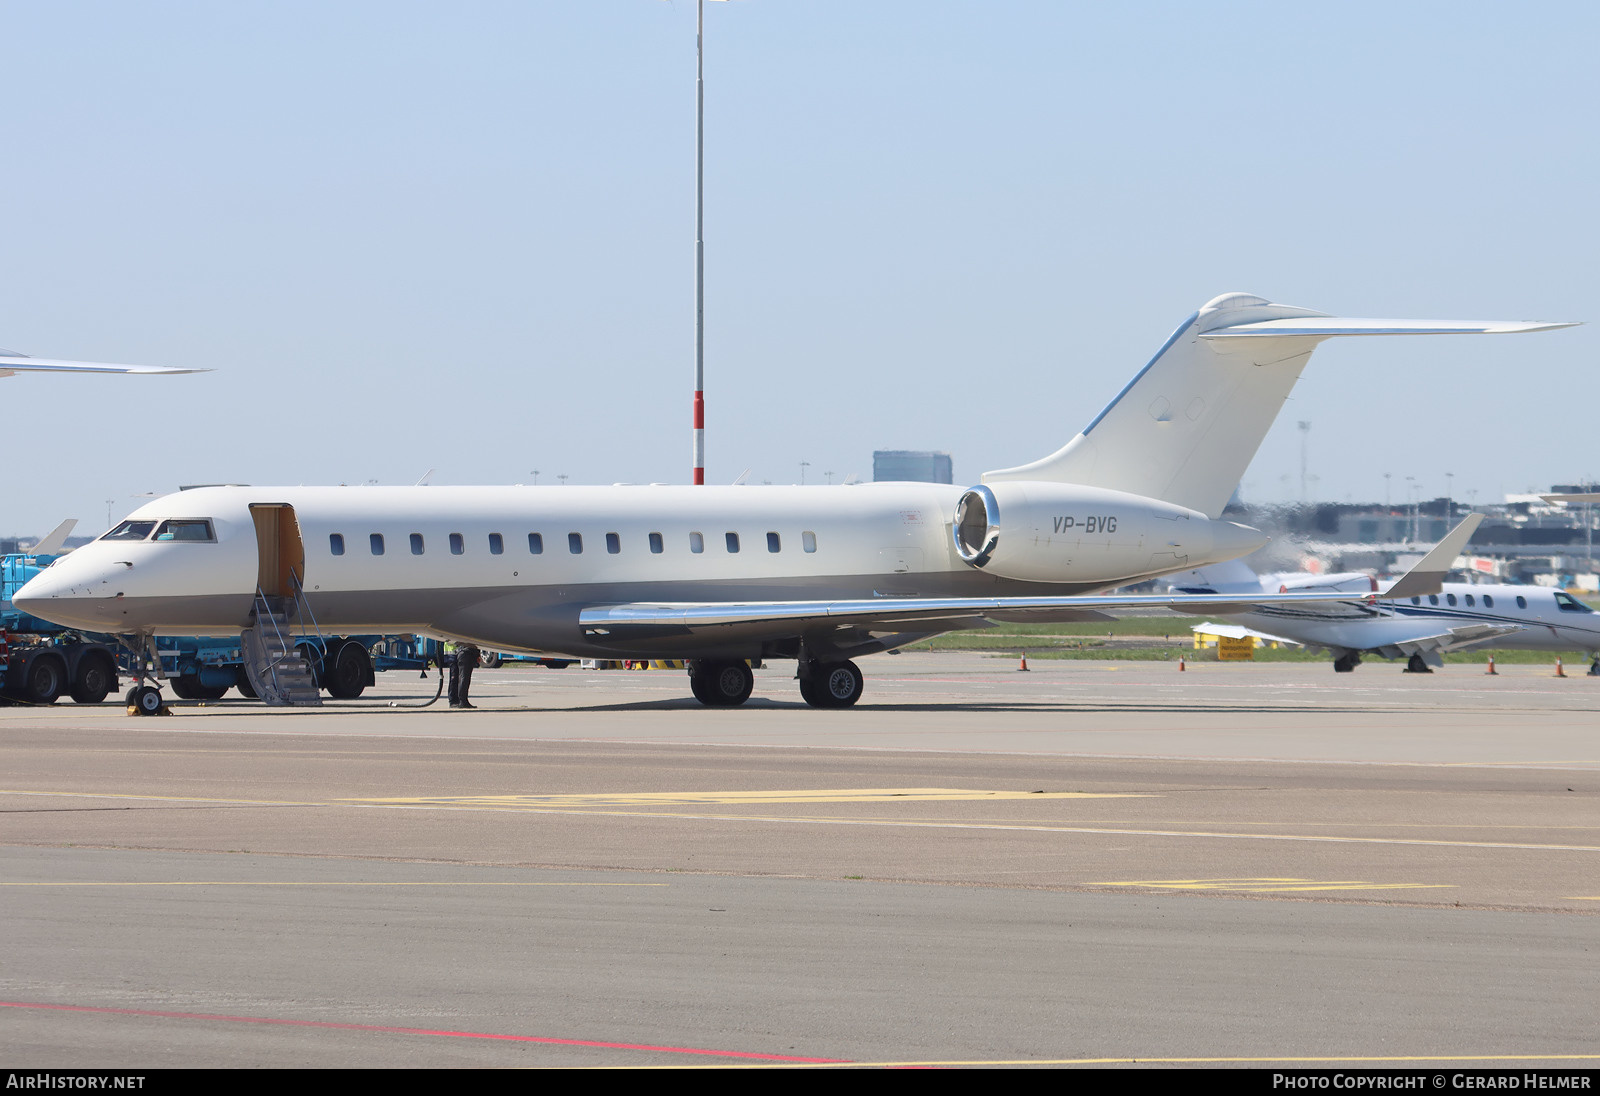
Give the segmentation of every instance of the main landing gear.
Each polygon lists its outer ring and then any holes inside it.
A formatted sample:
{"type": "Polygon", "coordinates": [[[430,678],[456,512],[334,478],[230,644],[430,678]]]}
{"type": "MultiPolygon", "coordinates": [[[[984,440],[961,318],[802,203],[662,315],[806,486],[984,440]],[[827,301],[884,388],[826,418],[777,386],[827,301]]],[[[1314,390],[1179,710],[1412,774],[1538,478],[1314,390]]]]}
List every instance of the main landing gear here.
{"type": "Polygon", "coordinates": [[[1404,673],[1416,673],[1431,674],[1433,671],[1424,659],[1422,655],[1414,653],[1410,656],[1404,673]]]}
{"type": "Polygon", "coordinates": [[[1336,658],[1333,664],[1334,672],[1339,673],[1348,673],[1353,672],[1355,668],[1361,664],[1361,659],[1359,653],[1351,651],[1343,654],[1336,658]]]}
{"type": "MultiPolygon", "coordinates": [[[[806,661],[800,664],[798,676],[801,697],[813,708],[845,708],[854,705],[862,694],[865,679],[859,668],[851,661],[826,662],[806,661]]],[[[754,679],[750,666],[743,660],[696,660],[689,663],[689,679],[694,696],[704,705],[712,707],[735,707],[744,703],[751,695],[754,679]]]]}
{"type": "Polygon", "coordinates": [[[815,662],[801,665],[799,675],[800,693],[807,704],[816,708],[844,708],[854,705],[860,698],[864,685],[864,676],[853,661],[827,663],[815,662]]]}
{"type": "Polygon", "coordinates": [[[695,697],[705,706],[732,707],[743,704],[751,694],[754,682],[753,674],[747,662],[730,660],[697,660],[690,663],[689,674],[691,688],[695,697]]]}

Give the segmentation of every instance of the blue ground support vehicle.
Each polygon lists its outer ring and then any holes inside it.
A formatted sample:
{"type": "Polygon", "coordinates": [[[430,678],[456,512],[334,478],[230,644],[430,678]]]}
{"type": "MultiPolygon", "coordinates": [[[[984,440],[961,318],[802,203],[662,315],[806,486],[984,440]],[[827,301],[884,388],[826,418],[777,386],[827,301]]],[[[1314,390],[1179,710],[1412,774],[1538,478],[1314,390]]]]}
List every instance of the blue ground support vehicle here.
{"type": "Polygon", "coordinates": [[[13,592],[56,557],[11,554],[0,557],[0,701],[51,704],[64,694],[81,703],[99,703],[116,690],[118,669],[115,645],[105,637],[79,635],[19,611],[10,603],[13,592]]]}

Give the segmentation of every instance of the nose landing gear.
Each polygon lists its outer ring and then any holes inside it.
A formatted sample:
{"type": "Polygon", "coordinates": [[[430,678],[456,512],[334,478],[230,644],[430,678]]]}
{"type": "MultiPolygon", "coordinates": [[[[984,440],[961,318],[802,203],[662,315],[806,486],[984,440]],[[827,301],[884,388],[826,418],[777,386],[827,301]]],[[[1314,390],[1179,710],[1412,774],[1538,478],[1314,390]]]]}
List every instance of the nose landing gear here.
{"type": "Polygon", "coordinates": [[[142,716],[152,716],[160,714],[166,710],[160,690],[154,686],[138,684],[127,690],[126,699],[130,712],[142,716]]]}

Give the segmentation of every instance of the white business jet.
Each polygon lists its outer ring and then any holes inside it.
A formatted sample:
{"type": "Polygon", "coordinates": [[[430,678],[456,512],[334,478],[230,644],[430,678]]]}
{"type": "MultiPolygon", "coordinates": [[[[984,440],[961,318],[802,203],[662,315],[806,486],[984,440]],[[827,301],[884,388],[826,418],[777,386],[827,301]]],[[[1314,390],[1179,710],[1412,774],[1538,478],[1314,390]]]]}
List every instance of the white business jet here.
{"type": "MultiPolygon", "coordinates": [[[[1590,675],[1600,676],[1600,614],[1564,591],[1533,585],[1442,583],[1432,592],[1382,589],[1377,581],[1364,573],[1258,575],[1239,560],[1199,569],[1176,577],[1171,590],[1184,593],[1233,594],[1240,597],[1239,611],[1215,610],[1228,616],[1227,622],[1196,625],[1195,632],[1241,638],[1249,636],[1293,643],[1332,653],[1336,672],[1352,672],[1365,656],[1407,660],[1407,672],[1424,673],[1443,664],[1443,655],[1456,650],[1488,647],[1556,651],[1586,650],[1591,658],[1590,675]],[[1345,592],[1348,600],[1296,605],[1254,604],[1247,596],[1286,592],[1345,592]]],[[[1447,570],[1459,550],[1453,533],[1431,555],[1451,554],[1438,562],[1437,570],[1447,570]]],[[[1481,515],[1467,519],[1475,529],[1481,515]]]]}
{"type": "MultiPolygon", "coordinates": [[[[1030,465],[987,473],[974,488],[915,483],[798,487],[212,487],[189,490],[148,503],[111,531],[49,567],[15,596],[17,607],[67,626],[122,635],[147,649],[154,634],[233,634],[288,624],[340,634],[419,632],[508,651],[615,659],[687,659],[693,693],[707,705],[738,705],[753,687],[748,659],[796,659],[802,698],[815,707],[847,707],[862,695],[862,675],[852,659],[986,620],[1093,619],[1104,609],[1157,604],[1199,608],[1232,600],[1220,595],[1111,596],[1095,592],[1245,555],[1266,542],[1260,531],[1220,519],[1221,511],[1318,342],[1338,336],[1526,332],[1567,323],[1346,320],[1241,294],[1218,296],[1182,323],[1152,359],[1087,427],[1057,452],[1030,465]]],[[[140,684],[129,695],[138,710],[160,709],[159,692],[140,684]]],[[[335,675],[362,672],[360,652],[331,659],[335,675]]],[[[1277,595],[1277,602],[1327,598],[1316,593],[1277,595]]]]}

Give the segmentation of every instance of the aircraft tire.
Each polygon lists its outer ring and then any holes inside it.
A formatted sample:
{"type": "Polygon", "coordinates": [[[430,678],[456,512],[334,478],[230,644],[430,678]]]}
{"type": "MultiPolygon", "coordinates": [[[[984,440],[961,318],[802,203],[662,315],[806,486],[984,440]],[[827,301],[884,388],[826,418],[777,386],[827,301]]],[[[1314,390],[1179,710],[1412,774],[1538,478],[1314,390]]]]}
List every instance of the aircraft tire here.
{"type": "Polygon", "coordinates": [[[117,687],[117,669],[108,656],[92,652],[79,662],[77,680],[71,686],[69,695],[76,704],[100,704],[117,687]]]}
{"type": "Polygon", "coordinates": [[[159,713],[164,705],[160,691],[156,688],[151,686],[136,686],[130,693],[130,702],[136,714],[143,716],[153,716],[159,713]]]}
{"type": "Polygon", "coordinates": [[[1359,655],[1351,652],[1336,658],[1333,664],[1334,672],[1339,673],[1351,673],[1360,663],[1359,655]]]}
{"type": "Polygon", "coordinates": [[[697,662],[690,676],[691,688],[697,699],[708,706],[723,707],[735,707],[744,703],[750,695],[753,688],[753,674],[746,662],[713,660],[697,662]]]}
{"type": "Polygon", "coordinates": [[[841,662],[819,664],[813,669],[809,683],[811,696],[807,694],[804,680],[802,684],[802,696],[815,707],[830,708],[843,708],[853,706],[859,699],[864,689],[864,677],[858,667],[851,660],[841,662]]]}

